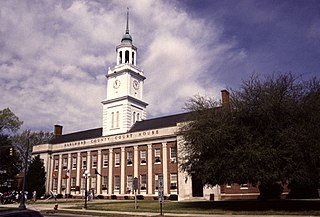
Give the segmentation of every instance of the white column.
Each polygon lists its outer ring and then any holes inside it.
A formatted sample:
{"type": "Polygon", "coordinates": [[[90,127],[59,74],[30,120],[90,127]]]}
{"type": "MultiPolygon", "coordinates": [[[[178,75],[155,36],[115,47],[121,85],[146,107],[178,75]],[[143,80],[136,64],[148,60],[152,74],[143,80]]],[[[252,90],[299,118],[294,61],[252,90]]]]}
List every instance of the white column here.
{"type": "Polygon", "coordinates": [[[152,168],[153,164],[152,159],[152,144],[148,144],[148,165],[147,163],[148,171],[148,175],[147,180],[148,178],[147,194],[152,194],[152,183],[153,179],[152,172],[152,168]]]}
{"type": "Polygon", "coordinates": [[[126,189],[125,188],[125,165],[126,161],[125,152],[125,148],[123,147],[121,147],[121,158],[120,156],[121,160],[120,166],[121,171],[120,178],[120,194],[125,194],[126,189]]]}
{"type": "Polygon", "coordinates": [[[58,174],[58,181],[57,190],[57,194],[61,194],[61,189],[62,173],[62,154],[59,155],[59,159],[58,174]]]}
{"type": "Polygon", "coordinates": [[[109,168],[108,179],[108,194],[113,194],[113,190],[112,186],[113,182],[113,150],[111,147],[109,150],[109,162],[108,167],[109,165],[108,170],[109,168]]]}
{"type": "Polygon", "coordinates": [[[82,177],[81,168],[81,163],[82,165],[81,158],[81,154],[79,151],[77,154],[77,161],[76,176],[76,186],[80,186],[81,188],[80,184],[81,185],[80,181],[82,177]]]}
{"type": "Polygon", "coordinates": [[[167,144],[168,143],[164,142],[162,144],[162,152],[163,160],[162,158],[163,172],[162,170],[163,174],[163,183],[164,191],[164,195],[167,195],[168,193],[168,181],[167,166],[168,166],[167,163],[167,144]]]}
{"type": "MultiPolygon", "coordinates": [[[[101,150],[98,150],[98,154],[97,159],[98,157],[97,164],[97,170],[101,175],[102,170],[101,169],[101,150]]],[[[101,176],[99,175],[97,175],[97,195],[101,194],[101,176]]]]}
{"type": "Polygon", "coordinates": [[[89,173],[88,172],[87,186],[87,190],[91,189],[90,188],[91,181],[90,177],[94,174],[90,174],[91,170],[91,152],[89,151],[87,151],[87,164],[86,169],[89,173]]]}
{"type": "Polygon", "coordinates": [[[66,189],[66,194],[70,194],[70,186],[71,174],[70,176],[71,172],[71,153],[68,153],[68,157],[67,168],[67,175],[70,177],[66,180],[67,184],[66,189]]]}
{"type": "Polygon", "coordinates": [[[132,178],[138,177],[138,172],[139,162],[140,164],[139,160],[139,157],[138,146],[134,146],[134,177],[132,178]]]}
{"type": "Polygon", "coordinates": [[[47,174],[48,182],[47,182],[48,184],[46,190],[48,194],[52,189],[52,184],[53,176],[52,178],[53,174],[52,176],[53,172],[53,157],[50,153],[49,159],[49,163],[50,162],[48,166],[47,174]]]}

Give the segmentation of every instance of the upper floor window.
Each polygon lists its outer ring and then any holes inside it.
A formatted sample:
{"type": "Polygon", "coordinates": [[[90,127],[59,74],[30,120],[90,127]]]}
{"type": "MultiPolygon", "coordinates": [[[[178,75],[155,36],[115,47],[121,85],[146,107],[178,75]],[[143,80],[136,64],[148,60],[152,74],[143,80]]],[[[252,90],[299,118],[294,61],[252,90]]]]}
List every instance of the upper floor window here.
{"type": "Polygon", "coordinates": [[[132,152],[130,151],[128,152],[127,153],[127,165],[132,165],[132,152]]]}
{"type": "Polygon", "coordinates": [[[129,63],[129,51],[127,51],[129,50],[125,51],[125,63],[129,63]]]}
{"type": "Polygon", "coordinates": [[[59,165],[59,161],[60,160],[56,159],[54,165],[56,166],[54,167],[56,171],[57,169],[58,171],[59,165]]]}
{"type": "Polygon", "coordinates": [[[133,120],[133,125],[136,121],[136,113],[134,111],[132,116],[133,120]]]}
{"type": "Polygon", "coordinates": [[[114,112],[112,112],[111,115],[111,128],[114,128],[114,112]]]}
{"type": "Polygon", "coordinates": [[[116,167],[120,166],[120,153],[115,153],[115,165],[116,167]]]}
{"type": "Polygon", "coordinates": [[[118,127],[119,129],[119,111],[117,111],[116,114],[116,125],[115,123],[117,129],[118,127]]]}
{"type": "Polygon", "coordinates": [[[176,163],[177,157],[177,151],[176,147],[171,147],[170,150],[170,159],[171,163],[176,163]]]}
{"type": "Polygon", "coordinates": [[[146,150],[141,150],[140,153],[140,162],[143,166],[144,165],[146,164],[146,150]]]}
{"type": "Polygon", "coordinates": [[[154,154],[155,152],[155,163],[161,163],[161,152],[160,148],[156,148],[154,154]]]}
{"type": "Polygon", "coordinates": [[[82,169],[85,169],[87,165],[86,157],[82,157],[82,169]]]}
{"type": "Polygon", "coordinates": [[[108,154],[104,154],[103,157],[103,167],[107,167],[108,165],[108,154]]]}
{"type": "Polygon", "coordinates": [[[92,157],[92,168],[96,168],[97,166],[97,157],[98,156],[94,155],[92,157]]]}
{"type": "Polygon", "coordinates": [[[63,169],[66,170],[67,168],[67,158],[63,158],[63,169]]]}
{"type": "Polygon", "coordinates": [[[72,159],[72,168],[73,170],[76,169],[77,165],[77,159],[78,158],[74,157],[72,159]]]}

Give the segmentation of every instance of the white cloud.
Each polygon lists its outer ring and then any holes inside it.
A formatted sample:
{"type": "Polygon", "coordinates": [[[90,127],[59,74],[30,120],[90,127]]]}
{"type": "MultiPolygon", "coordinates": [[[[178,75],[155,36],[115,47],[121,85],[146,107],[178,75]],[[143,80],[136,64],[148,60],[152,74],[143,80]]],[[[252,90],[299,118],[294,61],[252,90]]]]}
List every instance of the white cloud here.
{"type": "MultiPolygon", "coordinates": [[[[24,122],[25,128],[51,130],[54,124],[61,124],[65,126],[64,132],[70,132],[102,126],[102,106],[100,102],[106,97],[106,83],[104,75],[108,67],[115,63],[115,48],[119,43],[125,28],[125,19],[126,7],[130,7],[130,32],[138,49],[138,66],[143,69],[147,78],[145,82],[145,98],[150,105],[147,110],[151,116],[180,112],[186,99],[196,94],[218,94],[222,84],[214,83],[214,76],[220,65],[219,61],[222,55],[231,52],[232,44],[222,44],[219,40],[222,30],[213,25],[207,26],[205,20],[192,18],[182,10],[175,8],[173,4],[165,1],[132,1],[114,1],[110,2],[78,1],[1,1],[0,6],[0,102],[1,108],[10,107],[24,122]]],[[[239,55],[244,57],[245,51],[239,55]]]]}

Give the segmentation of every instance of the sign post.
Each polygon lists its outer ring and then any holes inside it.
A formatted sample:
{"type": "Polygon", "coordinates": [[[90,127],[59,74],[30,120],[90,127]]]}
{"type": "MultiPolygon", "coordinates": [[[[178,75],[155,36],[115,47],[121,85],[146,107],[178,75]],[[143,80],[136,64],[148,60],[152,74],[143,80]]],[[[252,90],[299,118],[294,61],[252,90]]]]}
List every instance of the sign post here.
{"type": "Polygon", "coordinates": [[[158,197],[160,205],[160,215],[163,216],[163,202],[164,198],[163,191],[163,177],[162,175],[158,177],[158,197]]]}
{"type": "Polygon", "coordinates": [[[133,185],[135,197],[135,209],[137,209],[137,195],[138,183],[138,179],[136,176],[133,181],[133,185]]]}

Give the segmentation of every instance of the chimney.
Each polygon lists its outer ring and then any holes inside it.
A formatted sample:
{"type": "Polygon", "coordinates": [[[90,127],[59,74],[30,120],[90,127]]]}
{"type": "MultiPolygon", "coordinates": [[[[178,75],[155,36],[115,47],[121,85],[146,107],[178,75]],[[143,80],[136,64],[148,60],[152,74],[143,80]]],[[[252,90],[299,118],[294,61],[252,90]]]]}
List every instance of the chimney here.
{"type": "Polygon", "coordinates": [[[59,125],[54,125],[54,137],[57,137],[62,135],[62,130],[63,126],[59,125]]]}
{"type": "Polygon", "coordinates": [[[221,90],[222,103],[222,107],[225,108],[229,108],[230,106],[230,98],[229,94],[230,95],[228,91],[226,90],[221,90]]]}

